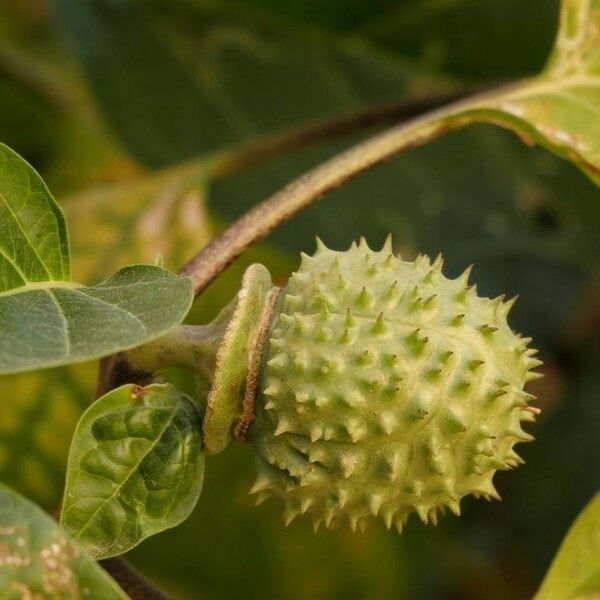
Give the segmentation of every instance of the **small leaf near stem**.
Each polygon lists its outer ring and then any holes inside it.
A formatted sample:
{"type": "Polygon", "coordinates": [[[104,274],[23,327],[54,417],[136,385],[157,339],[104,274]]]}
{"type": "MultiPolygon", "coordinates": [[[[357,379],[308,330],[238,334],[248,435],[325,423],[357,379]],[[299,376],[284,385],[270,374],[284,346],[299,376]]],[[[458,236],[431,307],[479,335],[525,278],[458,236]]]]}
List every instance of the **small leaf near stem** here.
{"type": "Polygon", "coordinates": [[[103,396],[85,412],[76,429],[70,451],[61,521],[62,527],[96,559],[113,557],[126,552],[147,537],[179,524],[188,516],[196,504],[202,486],[204,463],[201,447],[201,415],[193,401],[169,384],[153,384],[146,387],[125,385],[103,396]]]}

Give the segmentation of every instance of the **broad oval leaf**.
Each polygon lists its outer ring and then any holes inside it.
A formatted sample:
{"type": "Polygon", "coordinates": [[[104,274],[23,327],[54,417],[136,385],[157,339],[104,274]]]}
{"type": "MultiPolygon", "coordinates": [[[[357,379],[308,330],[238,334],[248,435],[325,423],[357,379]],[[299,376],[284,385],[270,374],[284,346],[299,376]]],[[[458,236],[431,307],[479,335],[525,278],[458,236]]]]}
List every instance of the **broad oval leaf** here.
{"type": "Polygon", "coordinates": [[[79,546],[67,537],[54,520],[29,500],[0,484],[0,589],[5,600],[22,600],[26,598],[88,598],[92,600],[125,600],[129,598],[106,573],[103,569],[87,556],[79,546]]]}
{"type": "Polygon", "coordinates": [[[0,327],[0,374],[86,361],[136,346],[161,335],[181,321],[189,310],[193,297],[191,283],[158,267],[137,265],[124,268],[103,283],[92,287],[85,287],[70,280],[69,248],[64,216],[39,176],[31,166],[6,146],[0,144],[0,327]]]}
{"type": "Polygon", "coordinates": [[[169,384],[153,384],[143,388],[128,384],[110,392],[94,403],[83,415],[75,431],[69,456],[61,524],[72,537],[84,546],[90,555],[98,559],[119,555],[130,549],[147,537],[178,524],[188,516],[196,504],[202,487],[204,462],[201,446],[201,415],[191,399],[169,384]]]}
{"type": "Polygon", "coordinates": [[[54,283],[41,287],[28,286],[11,293],[0,294],[0,321],[3,325],[0,340],[0,374],[85,361],[130,348],[161,335],[184,318],[191,304],[191,283],[158,267],[136,265],[123,268],[110,278],[97,286],[87,287],[71,283],[62,285],[54,283]]]}
{"type": "Polygon", "coordinates": [[[534,600],[592,600],[600,598],[600,493],[597,493],[578,516],[566,535],[534,600]]]}

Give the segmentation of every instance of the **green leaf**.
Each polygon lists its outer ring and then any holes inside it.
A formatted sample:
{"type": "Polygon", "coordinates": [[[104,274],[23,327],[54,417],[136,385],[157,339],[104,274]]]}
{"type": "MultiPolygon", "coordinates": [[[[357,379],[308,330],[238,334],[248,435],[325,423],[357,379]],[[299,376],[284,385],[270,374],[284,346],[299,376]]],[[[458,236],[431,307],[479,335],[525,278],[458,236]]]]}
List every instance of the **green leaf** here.
{"type": "MultiPolygon", "coordinates": [[[[178,171],[167,176],[149,175],[143,179],[143,184],[115,184],[85,191],[60,200],[69,224],[73,277],[85,283],[102,280],[123,264],[151,262],[161,253],[167,268],[174,269],[182,264],[209,239],[211,230],[204,202],[202,185],[194,176],[189,181],[178,171]]],[[[0,414],[0,480],[49,510],[54,510],[61,499],[70,440],[78,420],[93,396],[96,368],[95,363],[85,363],[52,369],[0,376],[0,414]]],[[[203,314],[201,321],[207,321],[227,303],[238,289],[240,275],[251,262],[269,262],[274,267],[273,257],[253,253],[235,266],[197,304],[201,311],[209,300],[211,314],[203,314]]],[[[289,271],[289,264],[277,268],[280,275],[289,271]]]]}
{"type": "Polygon", "coordinates": [[[0,313],[3,323],[3,334],[0,340],[0,373],[7,373],[90,360],[133,347],[159,336],[181,321],[188,312],[191,302],[191,287],[189,282],[157,267],[138,265],[123,268],[110,278],[97,286],[87,287],[77,285],[57,286],[54,281],[41,288],[29,286],[14,293],[0,295],[0,313]]]}
{"type": "Polygon", "coordinates": [[[600,598],[600,493],[597,493],[579,515],[569,530],[561,545],[534,600],[592,600],[600,598]]]}
{"type": "Polygon", "coordinates": [[[5,600],[22,600],[26,598],[88,598],[92,600],[125,600],[129,598],[102,569],[82,551],[80,547],[68,538],[53,519],[30,501],[0,484],[0,589],[5,600]]]}
{"type": "Polygon", "coordinates": [[[190,514],[198,499],[202,486],[204,462],[201,446],[201,415],[191,400],[169,384],[153,384],[143,388],[132,385],[125,385],[103,396],[85,412],[76,429],[69,455],[65,493],[61,523],[74,539],[82,543],[90,555],[98,559],[122,554],[149,536],[179,524],[190,514]]]}
{"type": "Polygon", "coordinates": [[[0,294],[34,283],[70,281],[70,258],[66,222],[62,212],[41,178],[20,156],[5,145],[0,144],[0,294]]]}
{"type": "MultiPolygon", "coordinates": [[[[0,321],[3,327],[0,342],[0,374],[86,361],[133,347],[163,334],[183,319],[190,308],[193,296],[190,282],[157,267],[138,265],[123,268],[103,283],[92,287],[85,287],[71,281],[69,248],[64,216],[39,176],[24,160],[6,146],[0,144],[0,321]]],[[[92,228],[87,235],[94,235],[92,228]]]]}

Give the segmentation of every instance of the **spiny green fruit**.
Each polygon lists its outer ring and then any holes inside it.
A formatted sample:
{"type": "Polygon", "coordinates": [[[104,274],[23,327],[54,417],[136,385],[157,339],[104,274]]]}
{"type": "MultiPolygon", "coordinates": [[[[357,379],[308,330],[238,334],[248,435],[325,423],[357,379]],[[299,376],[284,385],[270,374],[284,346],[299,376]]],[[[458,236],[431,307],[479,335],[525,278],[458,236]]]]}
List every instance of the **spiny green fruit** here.
{"type": "Polygon", "coordinates": [[[531,356],[537,351],[526,348],[529,341],[512,332],[506,319],[513,302],[479,297],[474,286],[468,287],[469,269],[454,281],[443,276],[441,257],[432,264],[424,255],[409,263],[393,256],[389,239],[380,252],[371,251],[363,239],[345,252],[330,251],[320,242],[313,258],[303,254],[301,266],[280,294],[264,356],[260,388],[249,438],[257,451],[259,477],[251,492],[258,493],[258,503],[273,495],[284,500],[287,523],[301,513],[313,514],[317,528],[322,521],[329,527],[347,519],[353,529],[364,526],[368,516],[381,516],[389,528],[393,523],[400,532],[410,513],[416,511],[424,522],[436,522],[438,511],[460,513],[460,500],[467,495],[499,498],[492,482],[495,471],[512,468],[523,462],[513,449],[516,443],[534,439],[521,428],[521,421],[532,421],[539,411],[527,404],[534,397],[522,390],[526,382],[539,376],[530,370],[542,364],[531,356]]]}
{"type": "Polygon", "coordinates": [[[212,323],[204,326],[182,326],[164,337],[126,354],[135,368],[152,373],[167,365],[190,367],[199,375],[198,399],[206,399],[203,421],[203,448],[208,455],[222,451],[235,439],[249,439],[256,450],[259,476],[252,490],[260,502],[271,496],[281,497],[286,506],[286,522],[307,511],[314,516],[315,524],[335,525],[347,518],[353,528],[365,526],[367,517],[380,515],[388,527],[394,524],[400,531],[412,511],[424,521],[436,521],[438,512],[448,508],[458,515],[462,498],[469,494],[498,499],[492,480],[496,471],[515,467],[523,461],[512,449],[517,442],[534,439],[520,427],[522,421],[534,421],[539,409],[527,405],[534,398],[523,390],[525,383],[540,376],[531,370],[540,365],[526,339],[512,332],[505,319],[514,301],[482,298],[468,285],[469,269],[454,281],[443,276],[441,257],[432,264],[424,255],[409,263],[394,256],[389,239],[379,253],[369,249],[364,239],[346,252],[333,252],[320,243],[313,258],[303,254],[301,266],[283,290],[273,286],[266,267],[254,264],[245,271],[240,292],[212,323]]]}

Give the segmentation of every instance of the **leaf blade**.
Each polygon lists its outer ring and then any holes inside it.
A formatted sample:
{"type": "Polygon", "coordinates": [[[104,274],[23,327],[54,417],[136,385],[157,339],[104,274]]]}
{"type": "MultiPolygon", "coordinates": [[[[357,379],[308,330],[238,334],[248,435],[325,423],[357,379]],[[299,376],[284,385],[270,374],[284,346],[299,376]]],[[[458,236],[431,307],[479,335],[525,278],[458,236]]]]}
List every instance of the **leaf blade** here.
{"type": "Polygon", "coordinates": [[[107,600],[127,600],[127,596],[107,574],[82,551],[80,547],[66,536],[52,519],[33,503],[0,483],[0,539],[2,543],[3,559],[0,563],[0,587],[6,600],[17,600],[26,597],[44,597],[51,594],[55,597],[83,597],[93,591],[93,597],[101,597],[107,600]]]}
{"type": "Polygon", "coordinates": [[[0,374],[9,373],[87,361],[130,348],[160,336],[182,320],[191,306],[192,294],[190,282],[158,267],[142,265],[133,265],[120,270],[110,278],[96,286],[55,286],[49,282],[48,287],[31,289],[25,288],[17,293],[0,294],[0,316],[3,326],[3,334],[0,340],[0,374]]]}
{"type": "Polygon", "coordinates": [[[195,505],[201,491],[204,467],[200,435],[201,416],[191,401],[170,384],[153,384],[142,389],[132,385],[123,386],[105,395],[87,410],[77,427],[69,456],[65,494],[61,523],[95,558],[106,558],[120,554],[135,546],[147,537],[178,524],[187,517],[195,505]]]}
{"type": "Polygon", "coordinates": [[[0,265],[0,292],[18,287],[17,282],[24,286],[29,282],[44,281],[48,279],[67,282],[70,278],[70,264],[69,245],[65,218],[60,208],[51,195],[39,174],[15,152],[0,142],[0,171],[3,175],[0,196],[0,255],[3,261],[0,265]],[[3,276],[6,269],[13,269],[13,281],[3,276]],[[15,272],[20,279],[14,279],[15,272]]]}

